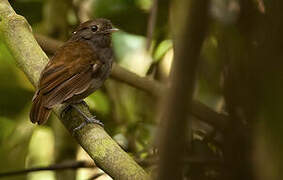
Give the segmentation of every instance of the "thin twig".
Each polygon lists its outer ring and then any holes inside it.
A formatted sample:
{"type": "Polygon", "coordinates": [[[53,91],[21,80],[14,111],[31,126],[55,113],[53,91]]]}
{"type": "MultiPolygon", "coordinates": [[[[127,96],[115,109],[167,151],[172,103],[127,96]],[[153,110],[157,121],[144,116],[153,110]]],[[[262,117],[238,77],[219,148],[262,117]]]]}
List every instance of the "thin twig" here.
{"type": "Polygon", "coordinates": [[[157,14],[158,8],[158,0],[153,0],[153,2],[150,13],[148,22],[147,33],[147,40],[146,49],[149,50],[151,46],[152,40],[153,35],[155,27],[157,14]]]}
{"type": "Polygon", "coordinates": [[[6,177],[9,176],[13,176],[25,174],[33,172],[44,171],[50,171],[54,170],[55,171],[71,169],[76,170],[74,169],[85,168],[95,168],[96,166],[92,163],[84,161],[76,161],[74,162],[67,162],[45,166],[34,167],[27,169],[19,170],[15,171],[7,172],[0,173],[0,178],[6,177]]]}
{"type": "Polygon", "coordinates": [[[106,173],[99,173],[97,174],[96,174],[88,179],[89,180],[94,180],[105,174],[106,173]]]}

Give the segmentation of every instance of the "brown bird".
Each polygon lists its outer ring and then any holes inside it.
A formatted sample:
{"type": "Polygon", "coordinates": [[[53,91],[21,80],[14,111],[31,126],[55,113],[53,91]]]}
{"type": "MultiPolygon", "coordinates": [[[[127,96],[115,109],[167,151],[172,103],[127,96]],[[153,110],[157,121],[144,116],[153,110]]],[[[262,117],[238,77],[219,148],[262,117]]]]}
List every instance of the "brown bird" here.
{"type": "Polygon", "coordinates": [[[40,77],[38,86],[33,99],[30,115],[30,119],[34,123],[42,124],[47,121],[53,107],[58,104],[66,103],[73,107],[85,118],[86,122],[73,130],[77,130],[81,128],[87,123],[96,123],[100,124],[102,123],[94,118],[90,118],[83,114],[79,109],[71,105],[78,103],[102,86],[107,77],[109,76],[113,60],[113,55],[111,45],[111,33],[117,31],[117,29],[112,27],[111,21],[104,19],[97,19],[85,22],[79,25],[77,29],[73,33],[72,37],[57,51],[52,59],[51,59],[42,72],[40,77]]]}

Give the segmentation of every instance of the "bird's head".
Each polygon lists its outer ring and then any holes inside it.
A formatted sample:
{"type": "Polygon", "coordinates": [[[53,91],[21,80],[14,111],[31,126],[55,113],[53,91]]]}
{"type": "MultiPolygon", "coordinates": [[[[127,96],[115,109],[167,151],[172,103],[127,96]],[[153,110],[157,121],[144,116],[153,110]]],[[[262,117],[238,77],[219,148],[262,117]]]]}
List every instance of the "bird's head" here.
{"type": "Polygon", "coordinates": [[[113,27],[112,23],[109,20],[101,18],[97,18],[99,19],[91,20],[87,21],[79,25],[73,33],[73,37],[76,39],[81,38],[94,41],[97,39],[106,38],[110,38],[111,34],[114,32],[118,31],[118,29],[113,27]]]}

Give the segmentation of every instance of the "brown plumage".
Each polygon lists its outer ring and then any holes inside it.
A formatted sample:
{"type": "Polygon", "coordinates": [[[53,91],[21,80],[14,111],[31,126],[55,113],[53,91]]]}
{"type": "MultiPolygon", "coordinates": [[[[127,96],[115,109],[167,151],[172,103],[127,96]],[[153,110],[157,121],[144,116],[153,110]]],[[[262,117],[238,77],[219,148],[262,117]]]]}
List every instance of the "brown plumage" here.
{"type": "Polygon", "coordinates": [[[113,59],[113,55],[111,47],[111,33],[117,29],[112,28],[110,21],[105,19],[97,19],[92,21],[88,21],[80,25],[73,34],[69,41],[68,41],[56,52],[54,56],[45,67],[41,74],[37,90],[34,96],[30,114],[30,118],[33,123],[43,124],[48,118],[53,107],[58,104],[66,103],[71,104],[79,102],[96,90],[101,87],[103,83],[109,75],[113,59]]]}

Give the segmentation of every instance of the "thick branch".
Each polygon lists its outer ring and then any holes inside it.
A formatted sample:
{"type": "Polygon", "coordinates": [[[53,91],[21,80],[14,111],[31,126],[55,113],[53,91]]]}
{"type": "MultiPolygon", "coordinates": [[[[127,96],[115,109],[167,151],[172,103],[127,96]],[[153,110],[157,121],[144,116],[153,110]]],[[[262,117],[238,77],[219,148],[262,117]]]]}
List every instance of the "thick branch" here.
{"type": "MultiPolygon", "coordinates": [[[[111,76],[112,78],[125,83],[142,90],[156,97],[162,97],[163,91],[167,89],[165,85],[157,81],[150,79],[146,77],[141,77],[114,63],[111,76]]],[[[191,113],[200,120],[205,122],[214,126],[217,130],[222,131],[224,130],[228,121],[228,117],[213,110],[204,104],[198,101],[194,100],[192,104],[192,109],[191,113]]],[[[40,35],[36,35],[36,38],[41,47],[48,53],[53,54],[63,43],[60,41],[40,35]]]]}
{"type": "Polygon", "coordinates": [[[173,27],[176,28],[174,46],[174,59],[170,76],[170,82],[171,86],[166,94],[162,110],[162,122],[164,126],[161,130],[160,151],[160,169],[158,177],[159,180],[170,180],[172,179],[179,180],[183,179],[183,160],[185,153],[185,149],[190,149],[190,142],[187,142],[187,135],[189,122],[192,120],[191,116],[188,117],[187,111],[192,109],[193,101],[192,101],[199,56],[201,48],[205,35],[208,19],[208,0],[199,0],[195,1],[182,0],[180,1],[174,1],[181,7],[175,8],[174,13],[177,15],[173,19],[177,19],[177,22],[172,22],[173,27]],[[180,24],[176,27],[175,24],[180,24]]]}
{"type": "MultiPolygon", "coordinates": [[[[47,56],[45,54],[41,49],[32,35],[30,26],[26,21],[24,17],[17,15],[12,8],[7,0],[0,0],[0,31],[8,48],[21,69],[22,69],[34,86],[36,86],[41,71],[48,60],[47,56]]],[[[115,179],[148,179],[148,175],[144,171],[127,153],[122,150],[116,142],[112,140],[110,136],[100,126],[93,124],[88,124],[87,126],[75,134],[74,135],[79,144],[80,144],[95,162],[98,166],[115,179]]],[[[53,110],[61,120],[70,133],[73,133],[73,129],[80,124],[84,120],[76,113],[71,110],[63,116],[60,115],[64,107],[58,106],[53,110]]],[[[85,113],[90,115],[89,109],[82,104],[77,106],[85,113]]]]}

